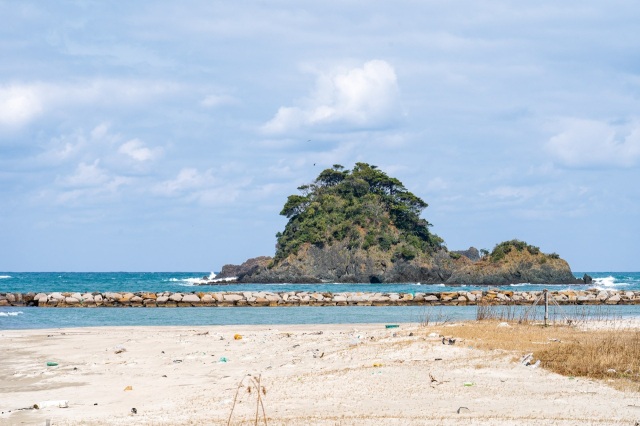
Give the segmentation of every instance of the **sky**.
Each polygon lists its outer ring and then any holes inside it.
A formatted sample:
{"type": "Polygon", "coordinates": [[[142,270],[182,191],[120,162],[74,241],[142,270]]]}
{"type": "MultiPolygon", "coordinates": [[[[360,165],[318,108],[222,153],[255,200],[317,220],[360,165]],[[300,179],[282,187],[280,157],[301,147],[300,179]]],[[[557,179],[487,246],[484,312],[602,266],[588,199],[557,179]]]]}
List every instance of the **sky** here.
{"type": "Polygon", "coordinates": [[[219,271],[222,265],[275,253],[275,235],[287,222],[279,213],[287,198],[333,163],[352,168],[357,161],[376,165],[430,205],[422,214],[451,250],[473,247],[491,249],[499,242],[516,238],[562,256],[575,271],[639,271],[640,214],[640,3],[632,0],[496,1],[294,1],[142,0],[133,2],[0,0],[0,271],[219,271]]]}

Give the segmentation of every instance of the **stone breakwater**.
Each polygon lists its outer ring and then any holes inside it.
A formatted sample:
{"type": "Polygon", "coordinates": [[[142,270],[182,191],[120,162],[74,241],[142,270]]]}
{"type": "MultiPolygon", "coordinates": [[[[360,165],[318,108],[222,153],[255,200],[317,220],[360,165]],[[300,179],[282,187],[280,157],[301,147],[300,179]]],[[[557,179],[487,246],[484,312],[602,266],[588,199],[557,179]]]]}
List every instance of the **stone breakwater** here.
{"type": "MultiPolygon", "coordinates": [[[[543,291],[520,292],[488,289],[483,291],[429,292],[403,293],[361,292],[328,293],[324,292],[202,292],[180,293],[167,292],[153,293],[140,292],[72,293],[64,292],[42,293],[0,293],[0,306],[73,307],[217,307],[250,306],[262,307],[269,306],[380,306],[439,305],[448,306],[488,304],[489,305],[530,305],[540,300],[543,291]]],[[[589,289],[577,291],[570,290],[548,291],[549,301],[564,305],[640,305],[640,291],[626,291],[589,289]]]]}

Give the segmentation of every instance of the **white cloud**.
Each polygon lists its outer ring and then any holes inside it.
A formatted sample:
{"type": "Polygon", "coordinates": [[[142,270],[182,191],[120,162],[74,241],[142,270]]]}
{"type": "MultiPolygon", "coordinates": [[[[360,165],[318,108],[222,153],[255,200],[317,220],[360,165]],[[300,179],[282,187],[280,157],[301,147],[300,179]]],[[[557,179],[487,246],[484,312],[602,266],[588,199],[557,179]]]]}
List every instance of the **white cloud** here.
{"type": "Polygon", "coordinates": [[[175,92],[179,88],[175,84],[158,81],[149,82],[130,80],[104,79],[90,79],[72,83],[24,83],[0,86],[0,129],[5,128],[13,129],[23,127],[27,125],[40,116],[49,113],[71,106],[113,106],[128,105],[145,102],[155,97],[166,95],[175,92]]]}
{"type": "Polygon", "coordinates": [[[398,116],[398,92],[397,79],[394,68],[386,61],[372,60],[360,67],[319,75],[315,92],[301,106],[281,107],[273,118],[261,128],[265,133],[280,134],[306,127],[339,126],[354,129],[373,128],[387,125],[398,116]]]}
{"type": "Polygon", "coordinates": [[[26,85],[9,85],[7,86],[0,86],[0,127],[18,128],[24,125],[39,115],[43,109],[43,103],[41,95],[35,87],[26,85]]]}
{"type": "Polygon", "coordinates": [[[250,183],[250,180],[246,179],[239,182],[223,181],[215,177],[211,169],[201,172],[194,168],[183,168],[174,179],[167,180],[158,184],[153,188],[153,192],[161,196],[182,198],[188,202],[196,202],[205,205],[218,205],[234,201],[238,196],[241,189],[250,183]]]}
{"type": "Polygon", "coordinates": [[[201,174],[196,168],[183,168],[178,174],[175,179],[168,180],[156,185],[155,190],[156,193],[167,196],[172,196],[189,190],[202,188],[214,184],[215,180],[210,169],[201,174]]]}
{"type": "MultiPolygon", "coordinates": [[[[112,176],[107,169],[100,167],[100,160],[96,159],[93,163],[80,162],[72,174],[63,178],[58,178],[56,182],[62,191],[54,193],[56,203],[63,204],[80,200],[83,204],[90,201],[94,201],[117,194],[121,186],[131,183],[131,179],[123,176],[112,176]]],[[[49,195],[52,191],[44,191],[49,195]]]]}
{"type": "Polygon", "coordinates": [[[133,139],[126,142],[119,147],[118,152],[126,155],[135,160],[139,162],[145,162],[151,160],[155,158],[161,154],[161,148],[151,149],[145,146],[143,142],[138,139],[133,139]]]}
{"type": "Polygon", "coordinates": [[[561,123],[563,129],[546,143],[545,148],[557,162],[565,166],[572,167],[601,166],[612,166],[631,167],[636,165],[640,159],[640,123],[636,121],[628,125],[622,125],[616,126],[605,122],[581,119],[568,119],[561,123]]]}
{"type": "Polygon", "coordinates": [[[88,164],[82,161],[77,167],[74,174],[63,179],[61,182],[64,186],[71,187],[89,187],[98,186],[108,181],[109,177],[107,172],[99,166],[100,160],[96,159],[92,164],[88,164]]]}

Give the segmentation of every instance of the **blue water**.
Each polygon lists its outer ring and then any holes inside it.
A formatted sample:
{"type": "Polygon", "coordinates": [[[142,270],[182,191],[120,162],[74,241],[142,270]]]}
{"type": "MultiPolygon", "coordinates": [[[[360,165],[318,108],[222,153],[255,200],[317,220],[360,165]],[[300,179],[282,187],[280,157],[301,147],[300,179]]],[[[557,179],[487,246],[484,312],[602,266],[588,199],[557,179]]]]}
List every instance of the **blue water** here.
{"type": "MultiPolygon", "coordinates": [[[[202,291],[206,292],[223,291],[261,291],[284,292],[288,291],[351,292],[426,292],[486,290],[487,286],[446,286],[442,284],[431,285],[414,283],[410,284],[338,284],[334,283],[316,284],[242,284],[207,286],[198,286],[204,276],[209,276],[210,272],[177,272],[161,273],[143,272],[137,273],[123,272],[62,273],[58,272],[0,272],[0,292],[51,292],[55,291],[78,292],[135,292],[139,291],[158,292],[166,291],[183,292],[202,291]]],[[[609,289],[640,290],[640,272],[587,272],[595,279],[591,285],[571,285],[572,289],[586,289],[595,287],[609,289]]],[[[570,287],[566,285],[556,286],[551,283],[542,285],[518,284],[497,287],[506,290],[531,291],[547,288],[561,289],[570,287]]],[[[582,277],[584,272],[574,273],[575,277],[582,277]]]]}
{"type": "MultiPolygon", "coordinates": [[[[420,322],[425,315],[425,307],[417,306],[400,307],[297,307],[275,308],[110,308],[99,309],[85,308],[28,308],[0,307],[0,329],[59,328],[64,327],[170,325],[275,324],[373,323],[420,322]]],[[[210,291],[270,291],[373,292],[426,292],[486,290],[486,286],[457,286],[405,284],[241,284],[214,286],[202,286],[194,285],[210,274],[205,272],[183,273],[32,273],[0,272],[0,293],[11,292],[42,292],[63,291],[74,292],[171,291],[175,292],[210,291]]],[[[545,288],[556,289],[581,289],[596,288],[640,291],[640,272],[587,272],[595,279],[591,285],[541,285],[521,284],[497,287],[506,290],[533,291],[545,288]]],[[[473,319],[476,313],[476,307],[444,307],[438,308],[438,315],[452,320],[473,319]]],[[[640,317],[640,305],[607,307],[610,311],[607,316],[640,317]]],[[[595,314],[600,315],[603,310],[593,307],[595,314]]],[[[581,273],[575,273],[576,277],[583,277],[581,273]]]]}

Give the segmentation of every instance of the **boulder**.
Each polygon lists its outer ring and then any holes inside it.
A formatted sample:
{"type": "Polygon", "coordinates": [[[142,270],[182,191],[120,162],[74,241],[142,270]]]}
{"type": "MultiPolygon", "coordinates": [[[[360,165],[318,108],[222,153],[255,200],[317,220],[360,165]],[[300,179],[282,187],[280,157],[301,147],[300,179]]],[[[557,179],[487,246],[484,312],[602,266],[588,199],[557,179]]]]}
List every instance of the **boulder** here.
{"type": "Polygon", "coordinates": [[[201,299],[195,294],[187,294],[182,297],[182,302],[187,303],[200,303],[201,301],[201,299]]]}

